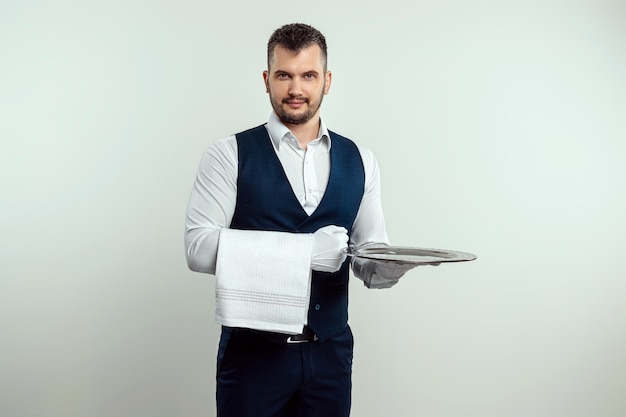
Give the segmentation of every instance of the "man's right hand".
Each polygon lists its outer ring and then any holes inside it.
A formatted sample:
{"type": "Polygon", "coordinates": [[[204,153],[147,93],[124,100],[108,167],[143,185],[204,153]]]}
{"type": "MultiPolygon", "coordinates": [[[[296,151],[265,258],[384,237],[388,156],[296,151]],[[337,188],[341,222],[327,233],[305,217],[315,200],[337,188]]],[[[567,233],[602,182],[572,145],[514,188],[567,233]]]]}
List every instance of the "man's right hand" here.
{"type": "Polygon", "coordinates": [[[335,272],[339,270],[346,258],[346,253],[343,251],[347,248],[348,240],[348,236],[346,228],[331,225],[320,228],[313,233],[312,270],[323,272],[335,272]]]}

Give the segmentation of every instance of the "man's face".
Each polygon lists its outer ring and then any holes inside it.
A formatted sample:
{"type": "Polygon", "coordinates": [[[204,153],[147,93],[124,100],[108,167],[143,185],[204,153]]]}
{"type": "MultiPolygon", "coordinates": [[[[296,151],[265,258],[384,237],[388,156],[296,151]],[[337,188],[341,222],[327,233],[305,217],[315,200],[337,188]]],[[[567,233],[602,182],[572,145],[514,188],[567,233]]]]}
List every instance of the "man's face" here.
{"type": "Polygon", "coordinates": [[[330,71],[324,72],[321,50],[318,45],[313,45],[296,52],[291,51],[279,46],[275,48],[270,68],[263,73],[266,89],[270,96],[271,105],[281,121],[287,125],[292,124],[303,124],[318,116],[323,97],[329,91],[332,75],[330,71]]]}

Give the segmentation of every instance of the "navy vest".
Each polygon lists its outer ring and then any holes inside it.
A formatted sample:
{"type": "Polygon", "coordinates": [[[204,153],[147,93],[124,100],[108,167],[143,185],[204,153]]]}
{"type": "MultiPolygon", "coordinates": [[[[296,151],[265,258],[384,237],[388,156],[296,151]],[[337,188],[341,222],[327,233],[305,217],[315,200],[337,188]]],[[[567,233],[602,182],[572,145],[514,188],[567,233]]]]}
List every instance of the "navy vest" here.
{"type": "MultiPolygon", "coordinates": [[[[361,156],[355,144],[350,140],[333,132],[329,132],[332,141],[330,153],[331,164],[329,181],[325,193],[316,210],[309,217],[294,194],[264,125],[236,134],[238,150],[238,171],[236,208],[230,227],[234,229],[276,231],[302,233],[312,233],[324,226],[333,225],[345,227],[350,233],[364,193],[365,175],[361,156]]],[[[308,315],[308,324],[322,342],[342,330],[346,326],[348,318],[348,295],[349,261],[345,261],[339,271],[332,273],[313,271],[310,304],[308,315]]]]}

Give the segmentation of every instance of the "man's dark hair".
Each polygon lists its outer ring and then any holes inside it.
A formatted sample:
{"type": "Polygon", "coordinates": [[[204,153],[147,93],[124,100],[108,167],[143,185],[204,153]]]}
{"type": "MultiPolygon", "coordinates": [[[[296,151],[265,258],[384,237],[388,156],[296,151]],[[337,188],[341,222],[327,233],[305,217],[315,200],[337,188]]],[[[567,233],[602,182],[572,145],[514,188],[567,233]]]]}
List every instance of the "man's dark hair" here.
{"type": "Polygon", "coordinates": [[[318,30],[311,26],[299,23],[285,25],[274,31],[268,42],[267,48],[268,70],[270,67],[275,47],[280,46],[292,52],[297,52],[314,44],[318,45],[322,52],[322,57],[324,72],[327,68],[327,47],[325,37],[318,30]]]}

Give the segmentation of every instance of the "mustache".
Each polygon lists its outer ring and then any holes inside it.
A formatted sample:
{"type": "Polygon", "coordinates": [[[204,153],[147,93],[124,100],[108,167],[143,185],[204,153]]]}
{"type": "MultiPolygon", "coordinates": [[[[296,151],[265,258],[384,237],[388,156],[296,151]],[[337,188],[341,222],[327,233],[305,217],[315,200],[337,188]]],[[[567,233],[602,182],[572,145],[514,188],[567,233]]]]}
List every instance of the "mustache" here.
{"type": "Polygon", "coordinates": [[[282,103],[287,103],[292,100],[295,100],[302,101],[308,104],[309,103],[309,99],[305,97],[301,96],[291,96],[284,98],[282,101],[282,103]]]}

